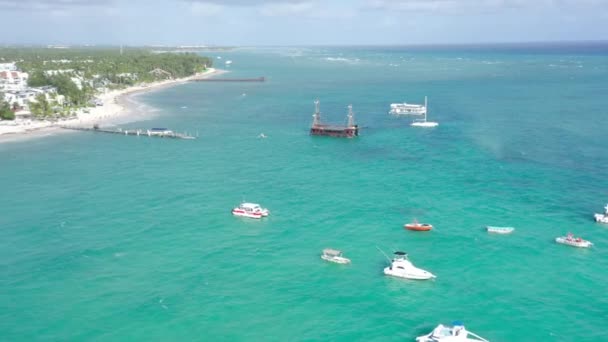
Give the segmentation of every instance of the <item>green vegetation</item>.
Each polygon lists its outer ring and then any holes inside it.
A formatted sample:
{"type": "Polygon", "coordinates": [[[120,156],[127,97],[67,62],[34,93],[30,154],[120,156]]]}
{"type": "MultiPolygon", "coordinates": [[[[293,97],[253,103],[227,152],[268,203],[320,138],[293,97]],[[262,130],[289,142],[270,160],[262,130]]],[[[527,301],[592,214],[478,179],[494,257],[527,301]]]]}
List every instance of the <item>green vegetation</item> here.
{"type": "Polygon", "coordinates": [[[12,111],[9,103],[5,101],[4,100],[4,95],[1,91],[0,94],[0,120],[14,120],[15,118],[14,112],[12,111]]]}
{"type": "Polygon", "coordinates": [[[10,106],[7,102],[3,101],[0,105],[0,119],[3,120],[13,120],[15,119],[15,115],[13,111],[11,110],[10,106]]]}
{"type": "MultiPolygon", "coordinates": [[[[192,53],[154,53],[146,49],[134,48],[125,49],[122,55],[118,48],[78,48],[62,49],[40,48],[0,48],[0,63],[17,62],[17,66],[23,71],[29,73],[28,85],[32,87],[52,86],[56,88],[59,95],[65,96],[65,105],[77,107],[87,106],[99,88],[115,89],[145,82],[150,82],[162,79],[186,77],[205,70],[212,65],[212,59],[192,53]]],[[[34,106],[39,115],[44,115],[51,106],[40,104],[34,106]]]]}
{"type": "Polygon", "coordinates": [[[36,102],[31,102],[29,106],[32,114],[37,117],[45,117],[49,116],[53,114],[53,110],[51,107],[44,94],[40,94],[35,97],[36,102]]]}

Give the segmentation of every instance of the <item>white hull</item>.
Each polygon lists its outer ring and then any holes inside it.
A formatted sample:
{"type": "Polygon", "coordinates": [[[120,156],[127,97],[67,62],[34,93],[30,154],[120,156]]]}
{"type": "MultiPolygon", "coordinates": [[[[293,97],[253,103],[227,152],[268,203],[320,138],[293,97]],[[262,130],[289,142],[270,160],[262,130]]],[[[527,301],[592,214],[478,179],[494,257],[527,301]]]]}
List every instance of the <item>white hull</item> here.
{"type": "Polygon", "coordinates": [[[512,233],[515,229],[512,227],[497,227],[487,226],[486,228],[488,233],[503,234],[508,234],[512,233]]]}
{"type": "Polygon", "coordinates": [[[250,218],[259,219],[263,217],[261,214],[253,214],[245,212],[234,211],[231,213],[235,216],[245,217],[250,218]]]}
{"type": "Polygon", "coordinates": [[[414,280],[426,280],[436,278],[436,276],[431,273],[421,269],[414,267],[410,269],[398,269],[394,266],[391,270],[391,267],[387,267],[383,270],[385,275],[414,280]]]}
{"type": "Polygon", "coordinates": [[[556,238],[556,240],[557,244],[558,243],[567,245],[580,248],[588,248],[592,246],[593,245],[590,241],[584,240],[577,241],[575,240],[569,239],[565,237],[560,237],[556,238]]]}
{"type": "Polygon", "coordinates": [[[334,257],[323,255],[322,254],[321,259],[331,262],[339,264],[348,264],[352,261],[350,259],[342,257],[334,257]]]}
{"type": "Polygon", "coordinates": [[[604,214],[595,214],[594,217],[596,222],[600,223],[604,223],[608,224],[608,215],[604,214]]]}
{"type": "Polygon", "coordinates": [[[468,337],[463,338],[458,336],[447,336],[439,338],[435,338],[429,335],[424,335],[426,336],[421,336],[416,338],[416,342],[475,342],[486,341],[472,338],[466,338],[468,337]]]}
{"type": "Polygon", "coordinates": [[[437,127],[438,125],[438,123],[436,122],[430,122],[426,121],[424,122],[415,122],[411,123],[411,126],[416,127],[426,127],[428,128],[433,127],[437,127]]]}
{"type": "Polygon", "coordinates": [[[449,327],[439,324],[432,332],[426,335],[420,336],[416,338],[416,342],[489,342],[489,341],[465,329],[464,326],[453,327],[449,327]]]}
{"type": "Polygon", "coordinates": [[[249,218],[260,219],[261,217],[265,217],[269,215],[269,211],[266,209],[259,206],[261,205],[254,203],[243,203],[232,210],[232,214],[236,216],[246,217],[249,218]]]}

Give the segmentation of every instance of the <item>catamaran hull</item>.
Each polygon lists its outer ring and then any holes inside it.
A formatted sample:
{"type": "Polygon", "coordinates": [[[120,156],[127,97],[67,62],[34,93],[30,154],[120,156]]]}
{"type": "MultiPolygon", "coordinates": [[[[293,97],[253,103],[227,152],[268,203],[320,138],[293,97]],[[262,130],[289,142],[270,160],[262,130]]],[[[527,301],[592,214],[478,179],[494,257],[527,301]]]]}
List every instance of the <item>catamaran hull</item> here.
{"type": "Polygon", "coordinates": [[[438,125],[438,123],[436,122],[415,122],[410,124],[412,125],[410,126],[417,127],[428,127],[426,128],[437,127],[438,125]]]}

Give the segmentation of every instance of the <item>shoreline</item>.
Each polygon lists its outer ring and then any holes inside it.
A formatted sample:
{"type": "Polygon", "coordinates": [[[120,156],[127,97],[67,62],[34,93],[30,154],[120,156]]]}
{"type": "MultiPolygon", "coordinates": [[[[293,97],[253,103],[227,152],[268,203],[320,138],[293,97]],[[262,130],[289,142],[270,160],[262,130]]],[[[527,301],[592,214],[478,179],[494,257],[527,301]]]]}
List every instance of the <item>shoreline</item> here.
{"type": "Polygon", "coordinates": [[[182,78],[169,80],[160,81],[134,86],[119,90],[115,90],[104,93],[96,97],[103,101],[103,106],[91,107],[89,113],[79,112],[77,118],[57,121],[53,122],[44,120],[38,121],[29,121],[13,124],[15,125],[0,125],[0,143],[27,140],[31,138],[45,137],[57,134],[59,132],[68,132],[60,128],[60,126],[90,126],[97,124],[101,126],[110,125],[116,120],[125,120],[124,123],[131,122],[127,119],[131,116],[137,115],[136,121],[143,119],[149,116],[149,112],[134,111],[132,106],[141,104],[133,98],[137,95],[164,89],[189,82],[193,80],[207,78],[219,75],[228,71],[210,68],[204,72],[182,78]]]}

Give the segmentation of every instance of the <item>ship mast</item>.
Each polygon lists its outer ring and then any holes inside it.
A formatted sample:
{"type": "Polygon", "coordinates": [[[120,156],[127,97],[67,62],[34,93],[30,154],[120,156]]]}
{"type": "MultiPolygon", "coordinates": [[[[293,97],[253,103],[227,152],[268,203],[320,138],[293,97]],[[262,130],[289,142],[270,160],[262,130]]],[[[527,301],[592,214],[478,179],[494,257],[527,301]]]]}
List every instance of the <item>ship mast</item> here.
{"type": "Polygon", "coordinates": [[[311,125],[315,126],[320,125],[320,102],[318,99],[314,101],[315,107],[315,112],[313,115],[313,124],[311,125]]]}
{"type": "Polygon", "coordinates": [[[349,105],[348,108],[348,118],[347,127],[351,127],[355,126],[354,119],[354,114],[352,110],[352,105],[349,105]]]}

